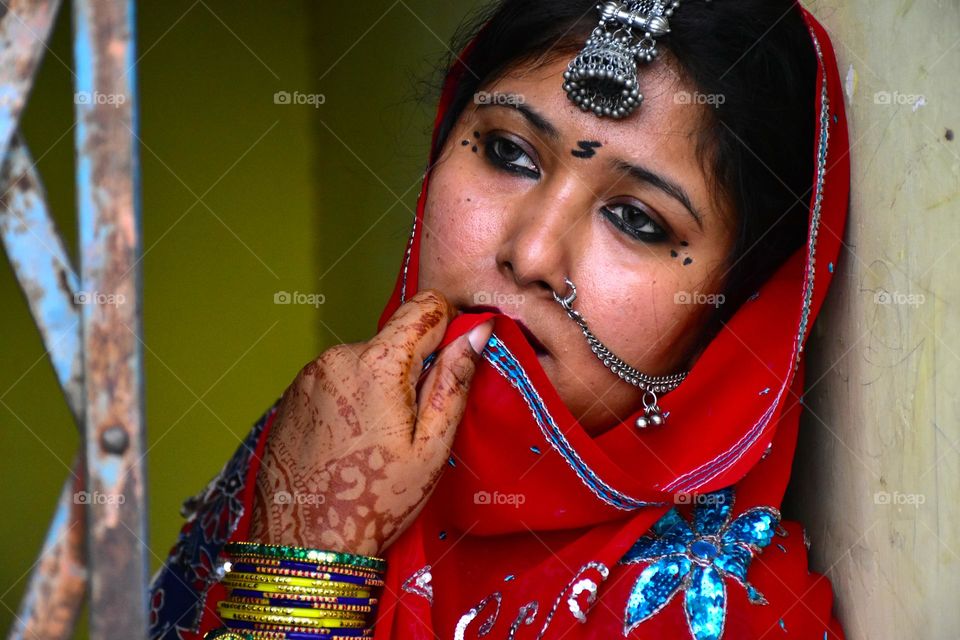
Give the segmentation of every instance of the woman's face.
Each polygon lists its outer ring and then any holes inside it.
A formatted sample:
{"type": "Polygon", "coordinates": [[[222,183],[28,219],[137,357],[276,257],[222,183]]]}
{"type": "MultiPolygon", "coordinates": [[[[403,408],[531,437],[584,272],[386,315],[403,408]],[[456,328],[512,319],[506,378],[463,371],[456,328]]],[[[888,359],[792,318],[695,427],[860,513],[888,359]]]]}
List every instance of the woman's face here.
{"type": "Polygon", "coordinates": [[[563,295],[567,276],[578,287],[574,309],[580,312],[597,338],[628,364],[651,376],[687,371],[698,354],[690,353],[722,288],[727,256],[735,237],[731,213],[713,200],[696,152],[697,135],[708,107],[688,98],[696,94],[668,65],[665,55],[641,70],[642,105],[628,117],[618,121],[583,112],[567,98],[561,83],[569,56],[559,56],[537,67],[513,68],[464,109],[431,174],[421,244],[419,288],[439,288],[460,311],[471,306],[494,306],[527,326],[547,350],[538,360],[570,410],[590,432],[597,433],[623,420],[641,406],[643,391],[619,379],[594,355],[579,328],[552,296],[552,289],[563,295]]]}

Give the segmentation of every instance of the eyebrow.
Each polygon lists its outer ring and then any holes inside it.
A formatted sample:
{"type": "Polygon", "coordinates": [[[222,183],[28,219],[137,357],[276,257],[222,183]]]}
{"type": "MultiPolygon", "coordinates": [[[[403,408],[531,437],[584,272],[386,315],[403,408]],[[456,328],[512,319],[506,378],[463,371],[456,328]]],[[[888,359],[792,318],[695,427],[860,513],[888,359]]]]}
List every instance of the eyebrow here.
{"type": "MultiPolygon", "coordinates": [[[[679,202],[693,218],[701,230],[703,230],[703,215],[693,204],[687,193],[680,185],[645,167],[633,164],[620,159],[613,159],[610,163],[614,170],[624,172],[631,178],[639,182],[653,186],[679,202]]],[[[536,129],[555,142],[559,142],[562,136],[559,130],[548,120],[531,107],[527,106],[517,93],[500,93],[501,101],[495,102],[485,102],[477,105],[477,110],[494,107],[508,108],[519,112],[536,129]]]]}
{"type": "Polygon", "coordinates": [[[560,131],[551,123],[536,111],[524,103],[522,96],[512,93],[498,93],[503,101],[499,102],[486,102],[478,104],[477,110],[494,107],[499,107],[506,108],[520,112],[533,127],[545,135],[553,141],[558,142],[562,137],[560,131]]]}
{"type": "Polygon", "coordinates": [[[693,205],[685,190],[679,185],[660,175],[642,166],[631,164],[619,159],[615,159],[610,162],[614,170],[623,171],[634,180],[648,184],[660,190],[683,205],[696,222],[699,228],[703,231],[703,216],[693,205]]]}

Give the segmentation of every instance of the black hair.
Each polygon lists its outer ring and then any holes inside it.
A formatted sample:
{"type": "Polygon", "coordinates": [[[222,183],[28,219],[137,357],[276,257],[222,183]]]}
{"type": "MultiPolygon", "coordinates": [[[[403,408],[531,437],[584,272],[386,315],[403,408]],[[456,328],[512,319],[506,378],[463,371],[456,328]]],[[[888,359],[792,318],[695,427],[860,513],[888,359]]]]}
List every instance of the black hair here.
{"type": "MultiPolygon", "coordinates": [[[[810,35],[796,0],[687,0],[677,8],[670,20],[671,33],[658,39],[658,49],[669,54],[689,82],[703,95],[724,97],[703,109],[708,115],[698,136],[697,153],[716,201],[732,204],[737,231],[726,274],[725,302],[719,306],[697,346],[702,349],[747,298],[792,254],[806,242],[809,200],[813,181],[813,156],[817,60],[810,35]]],[[[595,0],[499,0],[470,16],[454,38],[451,50],[460,53],[471,40],[475,44],[462,60],[466,69],[440,124],[432,156],[437,158],[450,132],[475,92],[495,81],[514,66],[548,55],[576,52],[599,21],[595,0]]],[[[452,57],[443,64],[449,70],[452,57]]]]}

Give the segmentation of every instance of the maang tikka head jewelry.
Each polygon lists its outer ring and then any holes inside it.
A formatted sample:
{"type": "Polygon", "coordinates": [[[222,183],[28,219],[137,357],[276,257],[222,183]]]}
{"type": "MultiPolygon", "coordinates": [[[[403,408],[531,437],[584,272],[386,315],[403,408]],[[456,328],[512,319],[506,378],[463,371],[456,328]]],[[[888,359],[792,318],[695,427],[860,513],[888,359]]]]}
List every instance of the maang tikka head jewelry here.
{"type": "Polygon", "coordinates": [[[565,277],[565,283],[571,292],[563,298],[554,291],[553,295],[556,300],[579,326],[593,352],[609,369],[623,380],[644,390],[643,402],[644,406],[644,414],[636,419],[636,426],[641,429],[651,426],[658,426],[665,423],[666,417],[662,414],[658,405],[658,394],[666,393],[676,388],[684,379],[688,372],[656,377],[647,375],[629,365],[610,351],[590,330],[581,314],[573,309],[572,305],[577,296],[577,290],[572,281],[565,277]]]}
{"type": "Polygon", "coordinates": [[[596,6],[602,17],[583,48],[569,64],[564,75],[564,89],[572,101],[585,111],[589,110],[602,117],[606,116],[618,119],[625,117],[641,104],[643,97],[638,88],[638,62],[650,63],[657,55],[656,38],[668,34],[670,29],[668,20],[681,1],[645,0],[622,0],[605,2],[596,6]]]}

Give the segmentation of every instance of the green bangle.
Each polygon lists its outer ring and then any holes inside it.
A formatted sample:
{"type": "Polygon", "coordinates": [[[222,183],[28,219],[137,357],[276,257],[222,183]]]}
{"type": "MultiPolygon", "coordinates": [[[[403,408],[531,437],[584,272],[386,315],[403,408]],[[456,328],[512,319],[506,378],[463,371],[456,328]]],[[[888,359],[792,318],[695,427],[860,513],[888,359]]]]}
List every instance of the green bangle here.
{"type": "Polygon", "coordinates": [[[287,545],[276,545],[243,541],[235,541],[226,543],[223,550],[229,555],[254,555],[269,558],[347,565],[372,569],[376,571],[386,571],[386,561],[382,558],[371,556],[366,556],[350,553],[287,545]]]}

